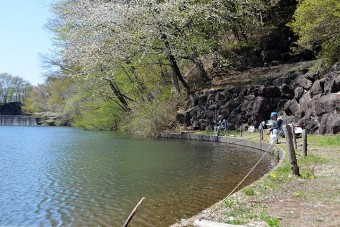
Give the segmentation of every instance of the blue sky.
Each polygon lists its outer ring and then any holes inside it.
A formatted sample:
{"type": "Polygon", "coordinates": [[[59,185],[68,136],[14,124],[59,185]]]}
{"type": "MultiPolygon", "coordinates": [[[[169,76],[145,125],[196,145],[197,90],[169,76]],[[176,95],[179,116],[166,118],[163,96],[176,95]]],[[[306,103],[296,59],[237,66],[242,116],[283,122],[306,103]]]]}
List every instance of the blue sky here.
{"type": "Polygon", "coordinates": [[[49,10],[49,5],[54,0],[0,0],[0,73],[8,73],[14,76],[20,76],[34,85],[44,82],[41,65],[39,57],[39,53],[43,54],[48,52],[52,47],[51,41],[52,35],[45,29],[43,27],[52,16],[51,12],[49,10]]]}

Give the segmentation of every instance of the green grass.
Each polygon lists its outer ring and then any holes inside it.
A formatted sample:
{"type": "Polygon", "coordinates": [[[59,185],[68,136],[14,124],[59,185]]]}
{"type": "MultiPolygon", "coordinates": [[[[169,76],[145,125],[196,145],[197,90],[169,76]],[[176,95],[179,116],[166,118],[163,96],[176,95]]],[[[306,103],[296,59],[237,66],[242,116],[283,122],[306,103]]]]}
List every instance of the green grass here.
{"type": "Polygon", "coordinates": [[[280,227],[279,222],[277,218],[274,218],[268,215],[267,213],[267,209],[265,208],[264,207],[260,215],[260,219],[264,221],[271,227],[280,227]]]}
{"type": "MultiPolygon", "coordinates": [[[[302,155],[301,146],[298,147],[297,152],[298,165],[300,169],[300,176],[295,176],[292,172],[286,143],[284,138],[280,138],[280,147],[285,153],[284,158],[279,166],[250,186],[246,187],[241,191],[247,196],[251,196],[251,200],[258,200],[265,195],[271,195],[279,193],[284,190],[287,190],[287,186],[292,182],[299,182],[300,185],[319,177],[314,175],[314,167],[326,164],[331,160],[314,154],[310,151],[306,157],[302,155]]],[[[243,224],[248,223],[252,220],[261,220],[267,223],[269,226],[276,227],[280,226],[277,218],[272,217],[267,214],[265,203],[251,203],[250,207],[248,202],[240,202],[238,198],[229,197],[224,203],[224,204],[228,211],[225,214],[225,222],[229,224],[243,224]]],[[[308,135],[308,149],[328,148],[334,150],[332,149],[340,147],[340,135],[308,135]]],[[[291,190],[290,195],[293,198],[301,200],[319,199],[317,198],[324,199],[324,194],[307,194],[305,191],[301,190],[291,190]]],[[[244,132],[242,139],[246,139],[255,141],[259,141],[259,132],[252,133],[244,132]]],[[[233,131],[221,132],[221,136],[228,136],[241,139],[239,131],[233,131]]],[[[212,131],[209,132],[205,131],[203,132],[197,132],[197,134],[206,135],[213,135],[212,131]]],[[[264,143],[268,142],[269,136],[265,134],[262,142],[264,143]]],[[[302,141],[300,137],[297,141],[298,146],[302,141]]]]}
{"type": "Polygon", "coordinates": [[[278,227],[279,226],[279,222],[277,218],[270,217],[267,213],[267,207],[263,205],[259,204],[254,204],[251,206],[247,205],[249,204],[240,203],[236,201],[232,201],[232,199],[230,199],[227,206],[229,209],[225,214],[226,218],[224,222],[228,224],[239,225],[248,223],[252,220],[261,220],[265,222],[270,226],[274,227],[278,227]]]}
{"type": "Polygon", "coordinates": [[[246,194],[244,195],[250,196],[254,196],[255,195],[255,191],[254,188],[248,187],[246,188],[242,191],[246,194]]]}
{"type": "Polygon", "coordinates": [[[340,147],[340,135],[308,135],[307,141],[308,145],[311,145],[317,147],[340,147]]]}
{"type": "Polygon", "coordinates": [[[327,160],[324,158],[318,156],[314,154],[308,154],[307,156],[299,158],[298,161],[299,164],[303,166],[309,166],[317,164],[323,164],[327,163],[327,160]]]}

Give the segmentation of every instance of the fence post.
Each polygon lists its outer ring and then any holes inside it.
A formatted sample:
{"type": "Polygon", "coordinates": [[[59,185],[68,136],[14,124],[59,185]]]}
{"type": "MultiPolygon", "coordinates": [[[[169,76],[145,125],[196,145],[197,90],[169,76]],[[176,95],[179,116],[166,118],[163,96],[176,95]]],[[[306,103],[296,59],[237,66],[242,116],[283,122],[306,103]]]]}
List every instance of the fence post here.
{"type": "Polygon", "coordinates": [[[302,131],[302,149],[304,156],[307,156],[307,133],[305,129],[302,131]]]}
{"type": "Polygon", "coordinates": [[[260,136],[260,140],[263,140],[263,127],[261,123],[259,127],[260,136]]]}
{"type": "Polygon", "coordinates": [[[300,175],[299,170],[299,166],[298,168],[297,161],[295,151],[293,143],[292,134],[292,130],[290,126],[288,125],[284,125],[283,127],[287,144],[289,155],[290,162],[292,167],[291,167],[294,174],[298,176],[300,175]]]}
{"type": "Polygon", "coordinates": [[[241,123],[240,130],[240,135],[242,138],[243,134],[243,127],[241,123]]]}
{"type": "Polygon", "coordinates": [[[292,137],[293,135],[292,139],[293,137],[293,142],[295,150],[297,150],[297,144],[295,132],[295,124],[293,121],[292,126],[292,137]]]}

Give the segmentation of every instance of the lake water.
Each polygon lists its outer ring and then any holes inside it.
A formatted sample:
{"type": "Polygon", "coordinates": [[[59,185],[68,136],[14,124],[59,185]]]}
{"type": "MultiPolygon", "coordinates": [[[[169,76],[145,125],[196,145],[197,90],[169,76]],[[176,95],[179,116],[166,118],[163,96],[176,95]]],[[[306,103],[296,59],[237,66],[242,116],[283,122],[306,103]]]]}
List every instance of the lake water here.
{"type": "MultiPolygon", "coordinates": [[[[72,128],[56,127],[0,127],[0,225],[31,226],[121,226],[141,197],[147,197],[130,225],[135,226],[167,226],[183,218],[194,215],[203,209],[224,198],[239,182],[264,153],[254,150],[246,150],[241,147],[218,143],[191,141],[144,139],[119,135],[111,132],[91,132],[72,128]]],[[[267,172],[276,164],[273,157],[268,155],[245,183],[252,182],[267,172]]]]}

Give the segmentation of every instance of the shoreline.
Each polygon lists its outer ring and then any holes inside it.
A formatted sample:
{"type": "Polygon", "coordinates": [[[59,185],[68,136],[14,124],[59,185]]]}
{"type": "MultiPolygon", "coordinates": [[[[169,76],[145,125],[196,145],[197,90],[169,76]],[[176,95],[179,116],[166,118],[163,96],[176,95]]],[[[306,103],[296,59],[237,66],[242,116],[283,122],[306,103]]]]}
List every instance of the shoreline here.
{"type": "MultiPolygon", "coordinates": [[[[209,221],[215,222],[217,225],[226,223],[230,226],[237,225],[257,227],[278,226],[288,227],[313,226],[340,226],[340,179],[338,176],[340,169],[340,134],[336,135],[308,135],[308,153],[305,157],[301,144],[303,139],[299,138],[297,140],[298,147],[295,151],[297,158],[297,162],[300,169],[300,176],[293,175],[289,158],[286,154],[288,151],[285,139],[280,139],[280,143],[275,146],[281,152],[282,156],[279,162],[274,168],[262,177],[231,195],[203,210],[199,213],[189,218],[180,220],[171,227],[196,226],[202,226],[202,222],[209,221]]],[[[242,140],[255,140],[260,138],[254,138],[254,134],[245,133],[242,140]]],[[[236,135],[229,135],[233,138],[240,139],[235,131],[236,135]]],[[[264,141],[269,140],[269,135],[265,135],[264,141]]],[[[182,138],[186,136],[179,136],[182,138]]],[[[209,138],[205,136],[202,138],[209,138]]]]}
{"type": "MultiPolygon", "coordinates": [[[[173,133],[164,133],[159,136],[161,138],[167,139],[190,140],[194,140],[210,142],[222,143],[226,143],[250,148],[259,150],[266,153],[268,152],[270,155],[277,156],[278,162],[272,170],[265,174],[260,178],[245,187],[248,187],[257,182],[269,173],[276,169],[282,164],[285,153],[282,148],[275,145],[273,147],[271,144],[258,142],[247,139],[234,138],[227,136],[218,136],[218,137],[206,135],[200,135],[188,133],[183,133],[179,134],[173,133]]],[[[197,214],[189,218],[183,219],[181,221],[174,224],[170,225],[170,227],[177,227],[192,226],[195,221],[206,218],[208,214],[208,216],[213,216],[215,211],[230,197],[234,197],[241,193],[241,191],[244,187],[242,187],[236,191],[217,202],[209,207],[204,209],[197,214]]]]}

